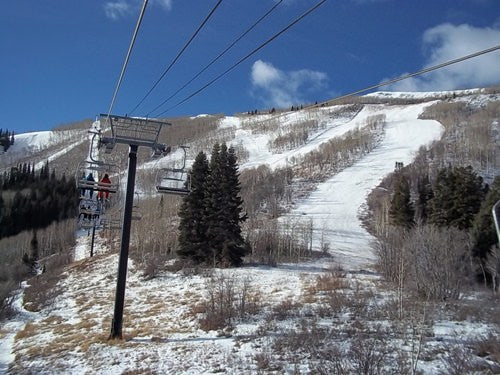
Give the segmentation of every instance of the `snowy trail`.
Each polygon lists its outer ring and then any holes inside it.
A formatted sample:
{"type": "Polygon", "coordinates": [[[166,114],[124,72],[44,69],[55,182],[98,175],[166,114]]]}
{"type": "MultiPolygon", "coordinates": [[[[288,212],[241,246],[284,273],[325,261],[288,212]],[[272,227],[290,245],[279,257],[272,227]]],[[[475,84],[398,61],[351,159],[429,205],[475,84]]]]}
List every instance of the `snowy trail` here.
{"type": "MultiPolygon", "coordinates": [[[[371,106],[365,106],[354,118],[344,117],[329,119],[325,121],[324,128],[311,136],[307,143],[291,150],[284,151],[280,153],[272,153],[269,149],[268,143],[271,139],[269,134],[252,134],[252,132],[241,128],[236,131],[234,143],[241,142],[249,152],[249,160],[241,166],[241,169],[256,167],[266,164],[273,169],[286,166],[293,157],[300,157],[318,148],[322,144],[333,138],[342,136],[348,132],[365,125],[368,117],[374,114],[371,106]]],[[[295,116],[294,121],[298,122],[307,120],[307,116],[303,114],[295,116]]],[[[287,119],[292,124],[292,118],[287,119]]]]}
{"type": "Polygon", "coordinates": [[[5,321],[0,327],[0,374],[6,374],[10,364],[16,359],[13,350],[16,334],[23,329],[28,322],[35,320],[38,316],[37,314],[24,309],[23,304],[24,289],[28,286],[26,282],[23,282],[20,289],[16,291],[13,298],[12,307],[16,314],[14,319],[5,321]]]}
{"type": "Polygon", "coordinates": [[[405,165],[411,162],[420,146],[428,144],[434,140],[439,139],[444,129],[441,124],[433,120],[419,120],[418,116],[430,103],[411,106],[386,108],[382,112],[386,114],[385,136],[379,147],[350,167],[323,183],[304,201],[295,208],[289,215],[301,219],[312,219],[314,228],[313,239],[313,247],[319,250],[322,242],[328,242],[330,251],[337,262],[347,269],[355,270],[364,268],[374,263],[375,258],[370,246],[370,241],[374,238],[362,227],[358,216],[365,202],[368,193],[379,184],[382,178],[394,170],[395,161],[402,161],[405,165]]]}
{"type": "MultiPolygon", "coordinates": [[[[81,144],[86,141],[86,139],[82,139],[73,143],[61,150],[53,154],[48,158],[48,162],[51,162],[61,156],[65,155],[73,149],[81,144]]],[[[46,160],[45,160],[38,162],[35,166],[35,170],[38,170],[44,166],[46,162],[46,160]]]]}

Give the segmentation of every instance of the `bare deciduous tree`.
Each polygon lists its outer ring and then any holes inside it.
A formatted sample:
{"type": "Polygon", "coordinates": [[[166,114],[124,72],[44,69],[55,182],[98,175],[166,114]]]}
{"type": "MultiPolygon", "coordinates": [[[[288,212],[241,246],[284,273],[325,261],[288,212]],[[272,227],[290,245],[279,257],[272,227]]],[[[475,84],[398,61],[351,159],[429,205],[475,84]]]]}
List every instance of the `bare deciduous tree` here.
{"type": "Polygon", "coordinates": [[[491,276],[492,287],[493,293],[497,293],[499,279],[500,277],[500,247],[496,246],[493,246],[487,256],[485,264],[486,268],[491,276]]]}

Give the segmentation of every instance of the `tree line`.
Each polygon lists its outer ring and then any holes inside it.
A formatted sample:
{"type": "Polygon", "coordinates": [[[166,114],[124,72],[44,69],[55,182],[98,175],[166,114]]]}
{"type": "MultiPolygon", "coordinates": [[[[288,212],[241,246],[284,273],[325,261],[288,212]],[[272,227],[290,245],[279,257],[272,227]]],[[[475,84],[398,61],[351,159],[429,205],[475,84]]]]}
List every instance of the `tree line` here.
{"type": "Polygon", "coordinates": [[[78,196],[74,177],[68,178],[64,175],[57,177],[54,169],[50,171],[48,161],[39,171],[35,171],[34,165],[24,163],[12,168],[0,177],[0,238],[11,236],[25,230],[42,228],[47,226],[53,222],[76,216],[78,201],[78,196]]]}
{"type": "Polygon", "coordinates": [[[376,209],[387,213],[377,216],[376,220],[381,221],[383,216],[387,216],[385,225],[376,225],[377,243],[376,247],[381,271],[389,279],[416,291],[429,298],[438,299],[458,298],[469,277],[475,274],[477,278],[496,284],[499,266],[494,259],[497,236],[491,211],[492,207],[500,198],[500,176],[496,177],[491,185],[484,184],[482,178],[469,166],[449,166],[439,170],[436,177],[432,181],[428,174],[413,175],[411,168],[403,168],[392,175],[391,197],[385,209],[380,206],[376,209]]]}
{"type": "Polygon", "coordinates": [[[3,129],[0,129],[0,151],[7,151],[10,146],[14,144],[15,139],[14,135],[14,131],[10,132],[7,128],[4,132],[3,129]]]}

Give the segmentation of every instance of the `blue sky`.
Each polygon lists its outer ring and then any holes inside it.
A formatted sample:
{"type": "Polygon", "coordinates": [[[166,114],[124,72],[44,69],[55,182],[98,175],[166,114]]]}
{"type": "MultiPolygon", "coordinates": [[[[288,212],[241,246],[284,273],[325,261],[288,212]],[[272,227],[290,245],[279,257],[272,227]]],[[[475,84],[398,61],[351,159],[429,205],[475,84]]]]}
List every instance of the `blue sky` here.
{"type": "MultiPolygon", "coordinates": [[[[238,112],[325,100],[416,70],[500,44],[500,0],[328,0],[320,8],[195,97],[162,115],[168,117],[206,113],[224,113],[228,115],[238,112]]],[[[57,125],[89,118],[107,112],[143,0],[17,0],[2,2],[0,14],[0,128],[21,132],[49,129],[57,125]]],[[[189,80],[271,7],[276,4],[278,0],[223,0],[215,13],[174,66],[135,112],[130,112],[158,79],[215,4],[216,0],[150,0],[113,112],[119,115],[153,116],[172,107],[231,66],[318,2],[311,0],[283,0],[273,13],[190,85],[155,112],[150,112],[189,80]]],[[[455,66],[383,88],[387,90],[446,90],[500,84],[500,50],[455,66]]]]}

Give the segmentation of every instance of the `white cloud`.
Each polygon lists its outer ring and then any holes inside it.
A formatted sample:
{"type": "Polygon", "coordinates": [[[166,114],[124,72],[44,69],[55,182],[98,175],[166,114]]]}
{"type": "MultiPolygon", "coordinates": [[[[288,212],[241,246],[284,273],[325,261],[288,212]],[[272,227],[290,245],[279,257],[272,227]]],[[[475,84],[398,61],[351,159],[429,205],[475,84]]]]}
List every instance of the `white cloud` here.
{"type": "MultiPolygon", "coordinates": [[[[393,91],[425,91],[448,90],[463,88],[487,86],[500,83],[500,50],[477,57],[416,77],[404,80],[384,88],[393,91]]],[[[424,68],[429,67],[495,46],[500,44],[500,26],[479,28],[464,24],[456,26],[449,23],[445,23],[427,30],[422,37],[424,50],[428,57],[424,68]]]]}
{"type": "Polygon", "coordinates": [[[172,1],[174,0],[153,0],[152,3],[158,5],[167,11],[172,9],[172,1]]]}
{"type": "MultiPolygon", "coordinates": [[[[138,13],[142,6],[143,2],[140,0],[118,0],[114,1],[109,1],[104,4],[104,10],[107,17],[113,20],[117,20],[121,18],[126,17],[135,13],[138,13]]],[[[162,8],[166,11],[172,10],[172,4],[173,0],[151,0],[150,6],[158,6],[162,8]]]]}
{"type": "Polygon", "coordinates": [[[258,95],[263,103],[274,106],[284,107],[300,103],[307,101],[307,96],[321,89],[325,88],[328,78],[325,73],[304,69],[296,71],[287,72],[280,70],[269,63],[259,60],[252,65],[251,76],[251,80],[255,95],[258,95]]]}
{"type": "Polygon", "coordinates": [[[122,17],[127,15],[131,12],[131,8],[132,8],[130,4],[123,0],[118,0],[120,1],[110,2],[106,2],[104,5],[104,10],[107,17],[113,20],[116,20],[122,17]]]}

